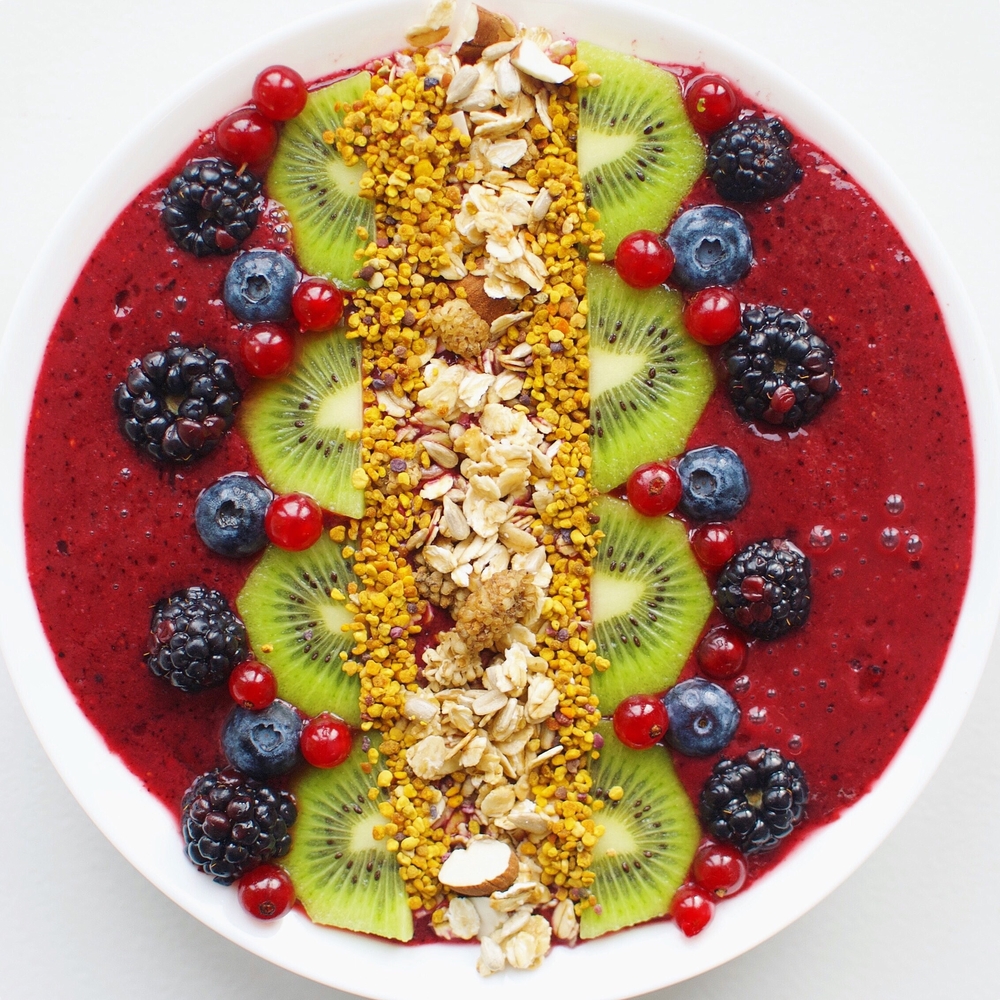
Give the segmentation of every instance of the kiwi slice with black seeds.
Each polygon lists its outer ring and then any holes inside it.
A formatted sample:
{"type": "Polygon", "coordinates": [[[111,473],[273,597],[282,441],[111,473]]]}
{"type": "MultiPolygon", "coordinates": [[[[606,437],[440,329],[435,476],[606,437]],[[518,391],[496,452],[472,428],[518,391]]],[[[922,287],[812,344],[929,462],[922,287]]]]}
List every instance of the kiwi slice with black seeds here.
{"type": "Polygon", "coordinates": [[[602,77],[600,85],[580,92],[580,117],[577,146],[579,168],[588,199],[600,213],[599,227],[605,232],[604,252],[610,259],[622,238],[638,229],[662,231],[705,168],[705,148],[687,116],[679,83],[674,75],[643,60],[582,41],[578,46],[579,58],[602,77]]]}
{"type": "Polygon", "coordinates": [[[353,484],[352,476],[361,463],[360,436],[363,420],[360,340],[345,338],[341,332],[309,339],[291,371],[279,380],[259,384],[242,405],[241,428],[269,486],[278,493],[303,492],[310,494],[324,509],[359,519],[364,513],[364,491],[353,484]]]}
{"type": "Polygon", "coordinates": [[[353,254],[368,241],[358,236],[358,228],[363,227],[370,236],[374,234],[374,201],[360,196],[360,182],[366,169],[362,163],[347,165],[334,144],[323,139],[341,126],[345,112],[339,105],[348,105],[363,97],[370,87],[371,75],[361,72],[310,94],[304,109],[298,116],[285,124],[267,178],[267,193],[284,205],[292,224],[292,237],[298,261],[310,274],[326,276],[350,287],[358,287],[360,283],[354,276],[360,265],[353,254]]]}
{"type": "Polygon", "coordinates": [[[607,670],[593,674],[590,684],[600,700],[602,712],[609,715],[623,698],[633,694],[662,692],[673,685],[695,645],[714,605],[703,573],[691,553],[684,524],[672,518],[643,516],[622,501],[602,496],[593,507],[599,519],[599,529],[604,535],[595,558],[591,586],[591,611],[597,652],[611,662],[607,670]]]}
{"type": "Polygon", "coordinates": [[[591,417],[592,479],[596,488],[604,493],[623,483],[638,465],[673,456],[682,451],[712,392],[715,380],[706,351],[688,336],[682,321],[683,301],[680,293],[662,288],[639,290],[629,287],[608,265],[592,265],[588,270],[589,334],[591,417]]]}
{"type": "Polygon", "coordinates": [[[700,828],[695,810],[675,773],[669,752],[660,745],[640,751],[627,748],[618,741],[610,724],[602,723],[597,729],[605,741],[598,760],[590,764],[594,798],[605,802],[594,818],[605,830],[595,848],[591,869],[596,876],[592,889],[597,905],[583,910],[580,921],[581,938],[589,939],[664,915],[689,869],[700,839],[700,828]],[[623,794],[612,799],[611,790],[621,788],[623,794]]]}
{"type": "Polygon", "coordinates": [[[310,768],[293,787],[298,809],[291,851],[282,861],[290,875],[299,900],[313,922],[406,942],[413,937],[413,920],[396,857],[386,848],[386,840],[375,840],[373,828],[386,822],[378,809],[379,799],[369,799],[369,790],[375,786],[374,773],[368,775],[362,768],[369,759],[358,741],[347,760],[331,769],[310,768]]]}
{"type": "Polygon", "coordinates": [[[341,627],[353,623],[354,613],[348,601],[330,596],[334,589],[346,596],[348,584],[356,579],[338,547],[326,533],[311,548],[301,552],[289,552],[272,545],[254,568],[237,598],[237,607],[245,625],[256,658],[270,667],[277,679],[279,696],[311,716],[327,710],[356,725],[360,722],[360,681],[344,672],[340,652],[349,652],[353,645],[353,634],[341,627]]]}

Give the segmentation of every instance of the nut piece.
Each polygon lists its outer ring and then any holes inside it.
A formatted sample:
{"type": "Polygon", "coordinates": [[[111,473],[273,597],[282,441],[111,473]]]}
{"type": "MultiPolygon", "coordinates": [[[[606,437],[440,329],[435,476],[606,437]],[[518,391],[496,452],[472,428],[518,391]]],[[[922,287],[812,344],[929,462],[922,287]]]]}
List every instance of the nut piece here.
{"type": "Polygon", "coordinates": [[[497,644],[505,640],[513,626],[518,623],[527,624],[526,618],[534,618],[537,605],[537,590],[527,573],[504,569],[490,577],[465,600],[455,617],[455,630],[470,649],[478,650],[496,648],[497,644]]]}
{"type": "Polygon", "coordinates": [[[468,359],[477,358],[490,345],[491,337],[489,325],[467,301],[455,298],[448,301],[443,305],[432,310],[428,315],[430,325],[437,337],[440,347],[468,359]]]}
{"type": "Polygon", "coordinates": [[[476,837],[471,840],[467,848],[454,850],[440,868],[439,880],[442,885],[463,896],[488,896],[497,891],[505,891],[515,882],[519,869],[517,857],[508,844],[486,837],[476,837]]]}
{"type": "Polygon", "coordinates": [[[495,13],[475,4],[469,11],[460,28],[459,37],[462,43],[457,52],[459,59],[464,63],[474,63],[479,60],[485,48],[515,38],[517,34],[516,27],[509,17],[495,13]]]}
{"type": "Polygon", "coordinates": [[[464,288],[466,292],[466,300],[479,316],[488,323],[493,324],[501,317],[513,311],[517,304],[506,298],[491,298],[485,291],[485,281],[482,277],[469,274],[458,283],[458,287],[464,288]]]}

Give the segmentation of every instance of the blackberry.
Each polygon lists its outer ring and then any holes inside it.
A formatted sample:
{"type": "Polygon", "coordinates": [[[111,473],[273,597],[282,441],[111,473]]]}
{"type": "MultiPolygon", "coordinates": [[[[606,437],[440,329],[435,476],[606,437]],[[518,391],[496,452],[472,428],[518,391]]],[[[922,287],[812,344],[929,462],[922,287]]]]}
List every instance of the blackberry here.
{"type": "Polygon", "coordinates": [[[229,884],[262,863],[288,854],[291,844],[290,829],[298,816],[295,800],[287,791],[273,789],[230,768],[210,771],[197,778],[186,792],[182,801],[181,824],[187,857],[200,870],[213,876],[216,883],[229,884]]]}
{"type": "Polygon", "coordinates": [[[796,546],[786,539],[756,542],[747,546],[726,563],[717,579],[715,596],[718,607],[726,618],[756,638],[772,640],[803,624],[808,616],[811,599],[809,580],[810,569],[808,559],[796,546]]]}
{"type": "Polygon", "coordinates": [[[708,834],[715,839],[731,843],[747,855],[773,848],[802,820],[808,796],[807,782],[798,764],[788,760],[777,750],[760,747],[735,760],[723,759],[716,764],[702,791],[700,803],[702,819],[708,834]]]}
{"type": "Polygon", "coordinates": [[[257,223],[261,202],[261,182],[251,174],[220,158],[192,159],[169,183],[163,198],[161,218],[168,233],[181,249],[199,256],[231,253],[250,235],[257,223]]]}
{"type": "Polygon", "coordinates": [[[209,347],[192,348],[176,344],[163,351],[155,351],[131,363],[125,380],[114,389],[113,400],[118,413],[121,431],[136,447],[160,461],[186,461],[205,455],[215,447],[232,424],[240,396],[231,362],[218,357],[209,347]]]}
{"type": "Polygon", "coordinates": [[[713,182],[720,196],[730,201],[744,203],[768,200],[784,193],[802,178],[803,171],[788,149],[795,139],[778,119],[747,118],[735,121],[711,136],[706,163],[706,174],[713,182]]]}
{"type": "Polygon", "coordinates": [[[154,607],[150,627],[150,636],[146,663],[154,676],[166,678],[175,687],[186,692],[194,692],[216,686],[226,681],[232,668],[248,658],[248,638],[243,622],[231,611],[226,599],[221,593],[196,585],[187,588],[159,601],[154,607]]]}
{"type": "Polygon", "coordinates": [[[746,308],[742,316],[742,330],[723,348],[722,357],[726,368],[728,392],[739,416],[746,421],[762,420],[794,430],[816,417],[826,402],[841,389],[834,375],[833,351],[801,315],[787,312],[774,305],[746,308]]]}

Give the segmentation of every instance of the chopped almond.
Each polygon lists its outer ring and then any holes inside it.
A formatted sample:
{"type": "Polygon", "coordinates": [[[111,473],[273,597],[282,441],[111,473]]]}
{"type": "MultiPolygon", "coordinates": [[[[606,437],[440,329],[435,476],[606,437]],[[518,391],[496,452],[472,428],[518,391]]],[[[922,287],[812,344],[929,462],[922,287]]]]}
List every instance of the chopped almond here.
{"type": "Polygon", "coordinates": [[[440,868],[439,882],[461,896],[489,896],[494,892],[507,890],[514,882],[520,869],[516,854],[506,843],[487,837],[478,837],[471,840],[467,848],[454,850],[440,868]]]}

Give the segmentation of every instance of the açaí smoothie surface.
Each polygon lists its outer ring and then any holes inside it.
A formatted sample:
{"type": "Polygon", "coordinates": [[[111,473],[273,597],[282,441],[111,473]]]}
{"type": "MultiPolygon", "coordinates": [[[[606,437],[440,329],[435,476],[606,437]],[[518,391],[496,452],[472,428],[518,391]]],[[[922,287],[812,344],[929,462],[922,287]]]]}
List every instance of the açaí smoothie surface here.
{"type": "MultiPolygon", "coordinates": [[[[799,762],[811,793],[803,831],[831,818],[870,787],[894,754],[930,695],[957,619],[970,563],[974,500],[971,438],[964,395],[940,311],[922,271],[883,212],[827,155],[798,137],[792,151],[806,174],[790,194],[770,204],[741,207],[753,240],[755,265],[735,289],[743,302],[803,312],[834,350],[841,391],[816,420],[794,433],[744,425],[718,387],[687,446],[722,443],[738,451],[751,477],[751,500],[732,524],[739,546],[764,538],[788,537],[811,559],[813,600],[807,625],[774,642],[753,642],[742,676],[723,683],[741,706],[741,722],[727,756],[767,744],[799,762]]],[[[243,389],[251,382],[238,363],[239,329],[220,299],[229,257],[196,258],[175,248],[159,222],[162,187],[190,156],[213,154],[210,131],[125,209],[93,252],[60,316],[46,352],[32,410],[26,453],[25,512],[28,564],[40,615],[61,670],[86,715],[129,768],[174,812],[193,777],[224,763],[218,732],[232,703],[226,687],[190,696],[153,677],[142,662],[153,603],[196,582],[221,590],[233,602],[256,558],[229,560],[209,552],[194,530],[193,511],[198,492],[226,472],[255,469],[237,424],[211,456],[189,465],[161,466],[137,452],[119,433],[110,395],[133,359],[165,346],[174,330],[188,346],[207,345],[235,363],[243,389]]],[[[678,772],[694,802],[714,762],[673,755],[678,772]]],[[[244,249],[282,246],[266,211],[244,249]]],[[[684,206],[717,201],[714,190],[702,179],[684,206]]],[[[786,852],[793,836],[776,851],[754,857],[754,870],[771,865],[786,852]]],[[[693,658],[682,678],[696,673],[693,658]]]]}

